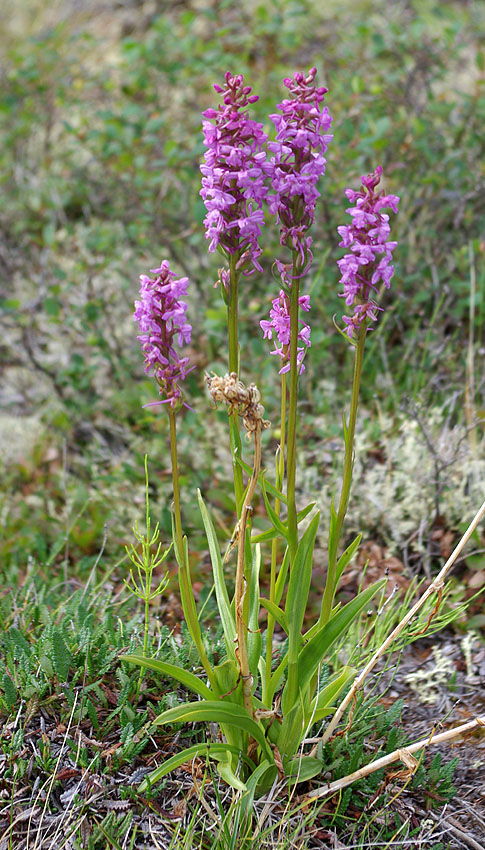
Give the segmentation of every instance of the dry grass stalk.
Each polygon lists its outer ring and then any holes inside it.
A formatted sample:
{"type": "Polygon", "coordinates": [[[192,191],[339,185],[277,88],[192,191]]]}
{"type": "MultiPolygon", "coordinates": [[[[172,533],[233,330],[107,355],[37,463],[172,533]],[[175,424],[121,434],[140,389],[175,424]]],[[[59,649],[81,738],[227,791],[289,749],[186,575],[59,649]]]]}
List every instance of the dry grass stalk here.
{"type": "MultiPolygon", "coordinates": [[[[322,740],[324,744],[329,740],[346,709],[353,702],[358,691],[362,686],[365,680],[378,661],[433,593],[441,593],[444,585],[444,579],[479,523],[485,514],[485,502],[484,502],[440,572],[419,599],[376,651],[362,671],[355,679],[348,693],[340,705],[324,733],[322,740]]],[[[312,752],[316,751],[316,745],[312,752]]]]}
{"type": "Polygon", "coordinates": [[[346,787],[356,781],[400,759],[413,773],[418,763],[412,754],[424,748],[446,742],[477,727],[485,727],[485,715],[483,715],[444,732],[434,735],[434,731],[425,739],[394,751],[361,768],[354,772],[327,785],[312,791],[301,800],[309,802],[322,797],[328,796],[346,787]]]}

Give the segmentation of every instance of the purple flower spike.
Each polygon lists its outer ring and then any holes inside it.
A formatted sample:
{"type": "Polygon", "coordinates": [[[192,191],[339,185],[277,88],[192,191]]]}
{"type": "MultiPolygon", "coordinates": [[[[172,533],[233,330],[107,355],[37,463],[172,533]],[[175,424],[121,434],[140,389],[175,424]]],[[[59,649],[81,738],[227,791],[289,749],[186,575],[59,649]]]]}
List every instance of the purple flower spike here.
{"type": "MultiPolygon", "coordinates": [[[[269,353],[273,355],[279,355],[283,363],[280,374],[288,372],[290,368],[289,356],[290,334],[290,298],[284,290],[280,290],[279,297],[272,301],[272,308],[270,312],[270,321],[264,319],[260,323],[264,338],[273,339],[273,333],[278,341],[274,350],[269,353]]],[[[303,345],[297,349],[297,361],[299,374],[305,371],[303,360],[307,350],[311,345],[310,338],[311,329],[304,321],[298,320],[302,326],[298,333],[298,338],[303,345]]],[[[298,298],[300,307],[305,311],[310,311],[310,295],[305,295],[298,298]]]]}
{"type": "Polygon", "coordinates": [[[337,228],[342,240],[339,244],[345,248],[350,248],[351,252],[337,262],[342,276],[340,280],[344,287],[344,291],[338,295],[344,298],[348,306],[355,305],[353,316],[342,316],[346,326],[345,331],[350,339],[364,321],[377,321],[377,312],[382,310],[371,297],[372,290],[377,290],[381,281],[388,289],[395,269],[391,264],[393,251],[398,242],[387,241],[390,234],[389,216],[380,211],[384,208],[389,208],[397,214],[398,196],[375,191],[382,175],[382,167],[378,166],[374,172],[361,178],[362,187],[360,191],[346,189],[346,196],[355,206],[345,210],[352,218],[352,223],[337,228]]]}
{"type": "Polygon", "coordinates": [[[187,304],[179,299],[187,293],[188,277],[176,279],[174,272],[170,271],[169,262],[165,259],[159,268],[151,270],[154,278],[143,275],[139,276],[141,284],[140,291],[141,301],[135,301],[134,321],[138,321],[141,333],[137,338],[141,343],[145,358],[145,373],[152,371],[160,387],[160,394],[166,398],[153,404],[169,403],[173,408],[177,406],[182,395],[179,384],[191,370],[187,368],[190,360],[186,357],[180,357],[174,346],[176,340],[178,347],[190,342],[192,329],[185,319],[187,304]]]}
{"type": "Polygon", "coordinates": [[[203,122],[204,141],[208,149],[205,154],[205,164],[201,165],[202,187],[200,193],[208,210],[204,223],[206,227],[206,238],[210,239],[209,251],[213,252],[219,245],[226,256],[247,253],[247,260],[243,272],[247,274],[256,269],[263,271],[257,259],[262,252],[258,240],[264,223],[263,202],[268,189],[264,184],[265,175],[263,167],[267,158],[262,146],[268,141],[261,124],[249,119],[245,107],[259,99],[256,95],[250,95],[250,86],[244,86],[243,75],[232,76],[228,71],[225,76],[225,86],[214,85],[216,92],[223,95],[223,104],[216,109],[208,109],[203,114],[207,120],[203,122]]]}
{"type": "Polygon", "coordinates": [[[316,189],[317,180],[325,173],[326,160],[324,154],[333,136],[327,133],[332,123],[327,107],[320,108],[327,89],[313,85],[317,70],[313,67],[306,76],[297,72],[292,79],[285,79],[284,83],[290,92],[290,98],[277,105],[282,114],[269,115],[277,130],[276,140],[267,145],[274,155],[266,166],[266,171],[270,177],[273,191],[267,198],[270,212],[276,216],[280,225],[280,243],[298,251],[303,265],[311,263],[311,238],[305,235],[314,220],[315,205],[320,193],[316,189]]]}

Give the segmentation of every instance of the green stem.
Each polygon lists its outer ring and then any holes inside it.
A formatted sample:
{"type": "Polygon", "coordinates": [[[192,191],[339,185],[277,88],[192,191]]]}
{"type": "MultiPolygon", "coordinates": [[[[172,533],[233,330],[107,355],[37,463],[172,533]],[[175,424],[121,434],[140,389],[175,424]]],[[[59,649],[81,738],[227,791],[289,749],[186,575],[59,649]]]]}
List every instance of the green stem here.
{"type": "Polygon", "coordinates": [[[176,428],[176,414],[170,403],[168,407],[170,431],[171,464],[172,472],[173,496],[176,539],[177,546],[179,553],[183,554],[183,535],[181,515],[178,464],[176,428]]]}
{"type": "MultiPolygon", "coordinates": [[[[280,435],[279,454],[276,460],[276,469],[275,484],[278,490],[282,489],[284,476],[285,464],[286,418],[286,397],[287,393],[286,376],[284,372],[281,376],[281,416],[280,435]]],[[[268,705],[268,695],[271,682],[273,637],[275,621],[271,614],[268,613],[267,621],[266,642],[266,659],[265,692],[263,699],[264,704],[268,705]]],[[[279,541],[277,537],[272,540],[269,597],[272,602],[275,602],[276,575],[276,569],[279,541]]],[[[275,500],[275,512],[279,517],[280,511],[280,499],[275,500]]]]}
{"type": "Polygon", "coordinates": [[[360,327],[358,340],[355,352],[354,370],[349,420],[345,441],[345,452],[343,478],[338,511],[336,517],[335,526],[329,542],[329,560],[326,584],[322,604],[319,625],[324,626],[329,621],[336,589],[336,578],[337,556],[342,529],[348,506],[352,477],[352,473],[354,456],[353,451],[360,385],[367,326],[364,321],[360,327]]]}
{"type": "Polygon", "coordinates": [[[294,561],[298,545],[297,515],[295,495],[296,473],[296,437],[297,415],[298,374],[297,351],[298,344],[299,292],[299,282],[300,266],[298,252],[293,251],[292,279],[290,301],[290,363],[288,429],[287,462],[287,486],[289,543],[290,555],[290,565],[294,561]]]}
{"type": "MultiPolygon", "coordinates": [[[[239,273],[236,269],[238,254],[230,255],[230,278],[228,308],[228,350],[229,372],[235,372],[239,377],[239,357],[238,326],[238,291],[239,273]]],[[[236,463],[235,456],[242,458],[242,450],[239,426],[239,418],[237,413],[232,413],[229,418],[230,442],[233,461],[233,474],[237,516],[239,520],[244,492],[243,473],[240,465],[236,463]]]]}
{"type": "Polygon", "coordinates": [[[190,633],[199,653],[201,661],[213,690],[217,693],[217,687],[214,675],[203,644],[191,583],[190,571],[183,534],[181,514],[176,433],[176,413],[169,403],[168,407],[170,430],[170,440],[173,492],[175,535],[175,543],[178,556],[180,592],[185,616],[190,633]]]}
{"type": "MultiPolygon", "coordinates": [[[[150,543],[151,539],[150,528],[151,521],[149,509],[148,457],[148,454],[145,454],[144,467],[145,465],[146,501],[146,543],[142,541],[143,559],[144,565],[149,565],[145,573],[145,580],[143,580],[142,572],[139,565],[137,567],[138,573],[139,587],[143,588],[145,606],[144,611],[144,628],[143,657],[147,657],[148,651],[149,615],[149,605],[151,594],[152,570],[152,560],[150,552],[150,543]]],[[[136,691],[136,699],[138,699],[140,693],[145,670],[141,666],[136,691]]]]}
{"type": "Polygon", "coordinates": [[[247,585],[244,574],[247,530],[248,519],[251,511],[251,504],[256,487],[261,466],[261,423],[259,423],[254,433],[254,459],[253,472],[249,482],[247,492],[241,510],[241,517],[238,528],[238,552],[235,591],[235,610],[237,634],[237,654],[242,682],[243,702],[249,715],[253,717],[252,696],[252,678],[249,667],[247,648],[247,621],[244,607],[247,585]]]}

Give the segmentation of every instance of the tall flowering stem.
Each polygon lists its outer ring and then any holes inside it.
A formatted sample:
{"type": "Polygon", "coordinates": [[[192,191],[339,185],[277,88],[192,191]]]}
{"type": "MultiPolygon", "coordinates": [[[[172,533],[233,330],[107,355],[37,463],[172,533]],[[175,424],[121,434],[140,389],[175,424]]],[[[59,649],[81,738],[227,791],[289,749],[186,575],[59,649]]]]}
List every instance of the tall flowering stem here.
{"type": "MultiPolygon", "coordinates": [[[[280,290],[278,298],[273,300],[269,320],[262,320],[260,324],[265,338],[270,339],[275,338],[275,348],[270,353],[281,358],[282,365],[279,371],[281,375],[281,411],[280,442],[276,462],[276,473],[275,482],[277,490],[282,490],[285,470],[287,397],[287,374],[290,370],[291,312],[291,291],[289,285],[289,273],[292,266],[285,266],[277,261],[284,287],[280,290]]],[[[297,362],[299,375],[305,370],[304,357],[310,345],[310,327],[305,321],[298,321],[297,348],[297,362]]],[[[269,597],[271,602],[275,602],[276,576],[276,569],[278,550],[278,538],[272,540],[269,597]]],[[[272,658],[272,641],[274,626],[274,618],[268,612],[267,629],[266,684],[270,681],[272,658]]],[[[299,305],[305,312],[310,310],[310,297],[306,295],[298,298],[299,305]]],[[[275,500],[275,511],[278,517],[280,513],[280,500],[275,500]]]]}
{"type": "MultiPolygon", "coordinates": [[[[275,486],[278,491],[282,491],[285,469],[286,425],[286,408],[287,386],[286,374],[283,370],[281,374],[281,408],[280,431],[280,440],[275,463],[275,486]]],[[[263,699],[267,704],[272,702],[268,697],[268,690],[271,684],[271,676],[273,656],[273,639],[275,619],[268,611],[266,635],[266,656],[265,665],[266,669],[265,678],[266,691],[263,695],[263,699]]],[[[271,554],[269,597],[270,601],[276,603],[276,579],[279,541],[276,536],[272,541],[271,554]]],[[[276,515],[280,516],[281,505],[280,500],[276,498],[274,508],[276,515]]]]}
{"type": "Polygon", "coordinates": [[[332,518],[329,540],[329,553],[327,579],[321,607],[320,625],[327,623],[330,617],[336,589],[337,563],[338,548],[349,500],[352,476],[355,429],[365,341],[369,323],[377,320],[377,312],[382,310],[371,297],[381,282],[388,289],[394,270],[391,264],[393,251],[398,243],[387,241],[390,234],[389,216],[380,211],[387,206],[397,213],[398,196],[375,192],[382,175],[382,167],[378,166],[375,171],[361,178],[362,188],[358,192],[347,188],[346,195],[356,205],[346,210],[352,218],[352,224],[338,227],[342,240],[339,245],[352,250],[338,261],[344,291],[341,295],[349,306],[354,305],[353,316],[343,316],[346,327],[343,332],[356,347],[350,411],[348,425],[344,421],[345,452],[343,478],[338,510],[332,518]]]}
{"type": "Polygon", "coordinates": [[[329,551],[328,568],[325,588],[321,607],[320,624],[324,625],[329,619],[336,590],[336,576],[338,547],[349,500],[352,477],[353,459],[353,451],[360,385],[364,352],[364,348],[367,328],[365,321],[360,323],[358,331],[358,340],[355,353],[354,370],[349,419],[346,429],[344,467],[339,505],[334,528],[329,543],[329,551]]]}
{"type": "Polygon", "coordinates": [[[298,375],[301,370],[301,357],[298,346],[299,333],[300,281],[312,263],[311,242],[308,231],[314,221],[316,200],[320,196],[315,184],[325,172],[326,160],[324,156],[332,136],[327,133],[332,121],[327,108],[321,107],[327,88],[314,86],[316,68],[312,68],[306,76],[299,72],[283,81],[291,96],[278,105],[280,112],[270,116],[276,128],[276,140],[267,144],[273,155],[265,168],[271,179],[272,189],[267,199],[270,212],[276,216],[280,226],[280,243],[292,251],[291,272],[282,274],[282,279],[286,284],[289,296],[290,331],[289,348],[289,382],[287,480],[289,543],[292,560],[295,555],[298,543],[297,517],[295,496],[296,474],[296,438],[298,375]]]}
{"type": "MultiPolygon", "coordinates": [[[[215,91],[222,96],[223,102],[217,109],[211,108],[204,112],[203,133],[207,149],[202,167],[202,188],[200,193],[207,209],[205,223],[210,253],[218,248],[228,261],[229,270],[221,274],[221,289],[228,311],[229,371],[239,373],[238,313],[238,291],[240,275],[262,270],[258,258],[262,252],[258,241],[264,221],[263,202],[267,193],[264,169],[266,154],[263,147],[267,139],[261,124],[248,117],[247,107],[258,100],[258,96],[251,94],[251,87],[245,86],[242,74],[234,76],[227,72],[224,86],[214,85],[215,91]]],[[[230,415],[230,436],[233,455],[242,453],[237,415],[230,415]]],[[[241,467],[233,461],[236,500],[238,515],[241,509],[244,489],[241,467]]]]}
{"type": "Polygon", "coordinates": [[[292,560],[296,553],[298,542],[297,514],[295,493],[296,483],[296,443],[297,421],[298,383],[299,368],[298,359],[299,307],[299,275],[301,271],[300,254],[294,249],[293,254],[293,278],[290,296],[290,324],[291,328],[289,353],[290,359],[289,392],[288,421],[287,466],[288,524],[290,553],[292,560]]]}
{"type": "Polygon", "coordinates": [[[192,591],[187,549],[183,533],[180,498],[176,430],[176,413],[184,404],[180,384],[190,370],[188,357],[180,357],[175,345],[190,342],[192,329],[185,319],[187,304],[179,299],[187,293],[188,278],[178,279],[165,259],[160,267],[150,271],[155,277],[141,275],[140,301],[135,302],[134,320],[138,322],[141,332],[138,338],[145,356],[145,372],[152,372],[157,381],[162,400],[148,405],[167,404],[169,421],[173,492],[174,522],[174,542],[179,571],[179,578],[183,609],[190,632],[199,652],[203,666],[211,683],[216,684],[203,643],[192,591]]]}
{"type": "Polygon", "coordinates": [[[176,427],[176,412],[170,406],[168,410],[169,420],[173,494],[174,534],[175,549],[179,568],[179,582],[182,605],[190,633],[199,652],[202,664],[212,686],[216,685],[215,678],[203,643],[192,588],[186,541],[183,534],[180,497],[176,427]]]}
{"type": "MultiPolygon", "coordinates": [[[[238,336],[239,297],[238,296],[239,274],[236,268],[236,259],[233,254],[230,259],[228,302],[227,306],[228,314],[228,361],[230,373],[240,374],[240,358],[238,336]]],[[[242,456],[242,447],[237,412],[229,415],[229,431],[231,448],[236,505],[236,511],[238,518],[242,509],[242,503],[244,492],[243,474],[242,469],[235,459],[242,456]]]]}
{"type": "Polygon", "coordinates": [[[253,384],[246,388],[234,372],[223,377],[206,375],[206,381],[212,400],[216,405],[221,402],[225,403],[228,413],[242,418],[243,425],[249,437],[254,437],[254,455],[253,468],[241,510],[241,515],[234,534],[234,540],[238,548],[234,602],[237,639],[237,655],[242,685],[243,703],[249,715],[253,716],[252,689],[252,676],[250,672],[247,645],[247,619],[248,607],[247,593],[248,581],[245,575],[246,555],[249,541],[248,522],[252,509],[252,503],[261,467],[261,431],[270,426],[270,422],[263,419],[264,409],[261,403],[259,389],[253,384]]]}

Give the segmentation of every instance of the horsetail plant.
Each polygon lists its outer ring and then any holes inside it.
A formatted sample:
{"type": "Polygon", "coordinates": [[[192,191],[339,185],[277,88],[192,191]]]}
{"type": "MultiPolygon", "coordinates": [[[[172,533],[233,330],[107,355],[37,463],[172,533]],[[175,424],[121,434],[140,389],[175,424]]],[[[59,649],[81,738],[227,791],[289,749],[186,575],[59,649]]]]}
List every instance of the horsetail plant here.
{"type": "Polygon", "coordinates": [[[290,94],[270,117],[276,128],[276,138],[269,143],[261,125],[248,116],[248,109],[257,99],[240,75],[225,74],[225,86],[214,86],[224,103],[204,113],[203,131],[207,150],[202,168],[202,194],[207,210],[205,223],[210,252],[218,249],[228,264],[219,270],[219,282],[228,317],[228,373],[205,377],[212,405],[224,404],[228,414],[236,500],[235,528],[223,558],[209,509],[199,491],[198,498],[212,565],[215,592],[226,652],[218,664],[211,664],[205,651],[190,579],[187,540],[182,531],[175,420],[185,403],[180,384],[189,370],[187,358],[180,357],[173,344],[190,341],[190,327],[185,320],[186,305],[178,299],[186,293],[187,279],[177,280],[165,260],[153,278],[142,277],[141,301],[136,306],[147,370],[153,369],[169,418],[173,482],[173,545],[179,569],[180,595],[190,634],[200,655],[202,675],[141,655],[123,656],[126,660],[174,677],[199,698],[163,712],[154,721],[157,725],[210,720],[219,724],[222,739],[200,743],[168,759],[142,783],[142,790],[197,754],[214,759],[225,782],[252,795],[264,792],[278,776],[297,783],[318,775],[326,768],[320,750],[307,751],[305,740],[312,725],[335,712],[340,694],[357,671],[344,665],[321,686],[319,672],[332,645],[343,636],[385,584],[384,579],[361,591],[347,605],[334,604],[339,579],[359,545],[360,535],[340,554],[340,540],[350,493],[354,436],[365,337],[380,308],[372,296],[381,282],[388,287],[392,274],[391,258],[396,242],[389,242],[389,218],[381,210],[389,207],[396,213],[398,197],[375,192],[383,169],[363,177],[361,191],[347,190],[347,196],[356,206],[350,210],[352,225],[339,229],[343,246],[351,251],[339,262],[346,304],[354,307],[353,317],[343,317],[345,339],[355,347],[355,367],[349,420],[344,419],[345,459],[339,509],[332,508],[329,531],[329,562],[319,621],[306,631],[304,625],[313,566],[313,551],[320,518],[312,504],[296,509],[296,460],[298,385],[310,343],[310,326],[299,314],[310,310],[310,297],[300,291],[312,262],[310,229],[315,217],[319,179],[324,176],[331,118],[323,102],[327,89],[315,85],[316,68],[305,75],[298,73],[284,82],[290,94]],[[263,274],[261,241],[266,204],[270,222],[279,226],[280,243],[289,256],[274,261],[280,277],[280,292],[273,300],[268,320],[260,322],[266,339],[273,339],[281,384],[280,439],[272,484],[261,467],[262,432],[268,427],[258,387],[243,382],[238,339],[240,275],[263,274]],[[262,532],[251,529],[252,501],[259,487],[270,528],[262,532]],[[287,636],[286,653],[274,662],[273,632],[276,622],[287,636]],[[223,569],[235,552],[235,595],[231,600],[223,569]],[[268,597],[262,595],[259,578],[262,562],[270,561],[268,597]],[[242,457],[241,423],[253,448],[252,464],[242,457]],[[261,630],[266,616],[265,651],[261,630]]]}

